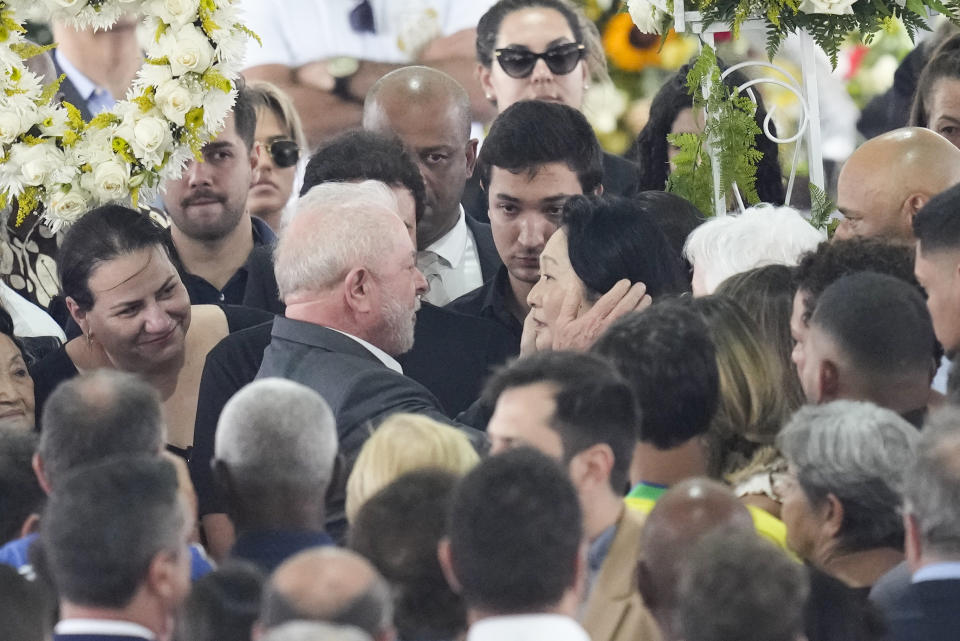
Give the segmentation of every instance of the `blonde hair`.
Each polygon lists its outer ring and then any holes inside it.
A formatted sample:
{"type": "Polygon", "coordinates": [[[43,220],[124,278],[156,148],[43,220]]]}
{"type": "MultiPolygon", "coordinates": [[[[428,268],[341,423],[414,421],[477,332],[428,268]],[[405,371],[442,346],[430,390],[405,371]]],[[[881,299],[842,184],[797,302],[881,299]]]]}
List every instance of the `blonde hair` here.
{"type": "Polygon", "coordinates": [[[245,91],[248,95],[252,105],[258,114],[266,108],[275,115],[281,127],[297,144],[301,151],[301,156],[306,158],[308,150],[307,141],[298,112],[290,96],[273,84],[265,81],[251,81],[245,84],[245,91]]]}
{"type": "Polygon", "coordinates": [[[402,413],[393,415],[386,419],[367,441],[362,448],[348,480],[346,491],[346,514],[348,522],[352,522],[365,501],[405,473],[424,468],[437,468],[463,475],[479,462],[479,457],[465,434],[454,428],[424,416],[402,413]]]}

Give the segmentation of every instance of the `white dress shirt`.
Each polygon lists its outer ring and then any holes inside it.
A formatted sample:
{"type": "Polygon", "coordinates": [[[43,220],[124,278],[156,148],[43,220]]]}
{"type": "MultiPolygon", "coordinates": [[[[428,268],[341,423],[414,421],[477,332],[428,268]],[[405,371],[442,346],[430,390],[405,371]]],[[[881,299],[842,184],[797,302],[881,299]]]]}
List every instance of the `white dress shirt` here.
{"type": "Polygon", "coordinates": [[[580,624],[570,617],[554,614],[526,614],[491,617],[479,620],[469,628],[466,641],[590,641],[589,637],[580,624]]]}
{"type": "Polygon", "coordinates": [[[137,637],[153,641],[157,638],[149,629],[139,624],[127,621],[99,619],[88,619],[76,618],[63,620],[56,624],[54,632],[59,635],[85,635],[137,637]]]}
{"type": "Polygon", "coordinates": [[[355,341],[369,351],[388,368],[400,374],[403,374],[403,369],[399,362],[381,349],[370,343],[360,338],[346,332],[332,328],[328,328],[341,334],[355,341]]]}
{"type": "Polygon", "coordinates": [[[432,257],[428,252],[432,252],[439,258],[434,269],[442,282],[446,300],[439,299],[429,292],[423,296],[423,300],[441,306],[483,285],[482,272],[476,242],[466,223],[464,210],[461,205],[458,220],[451,230],[418,253],[417,264],[426,277],[432,257]]]}

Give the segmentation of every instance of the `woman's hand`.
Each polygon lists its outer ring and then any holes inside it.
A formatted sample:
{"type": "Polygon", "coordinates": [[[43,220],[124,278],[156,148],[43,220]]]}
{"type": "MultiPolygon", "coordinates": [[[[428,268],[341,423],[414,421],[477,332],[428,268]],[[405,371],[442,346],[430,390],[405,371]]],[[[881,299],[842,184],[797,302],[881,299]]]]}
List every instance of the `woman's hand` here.
{"type": "Polygon", "coordinates": [[[579,313],[582,303],[582,289],[568,290],[563,300],[558,317],[554,324],[552,346],[553,350],[564,350],[585,351],[590,348],[597,338],[615,321],[628,313],[645,309],[652,304],[652,299],[646,292],[645,284],[640,282],[632,284],[626,278],[617,282],[609,291],[599,298],[592,308],[581,315],[579,313]]]}

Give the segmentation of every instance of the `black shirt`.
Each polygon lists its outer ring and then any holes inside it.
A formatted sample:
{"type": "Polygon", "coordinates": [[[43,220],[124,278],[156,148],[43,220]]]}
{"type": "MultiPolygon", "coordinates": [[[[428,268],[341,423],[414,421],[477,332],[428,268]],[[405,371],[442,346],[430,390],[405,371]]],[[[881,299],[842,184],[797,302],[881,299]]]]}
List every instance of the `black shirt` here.
{"type": "Polygon", "coordinates": [[[510,285],[508,272],[506,266],[501,266],[496,275],[478,288],[448,303],[444,308],[462,314],[492,320],[506,329],[511,339],[510,350],[510,356],[517,356],[520,351],[520,342],[522,334],[522,325],[510,311],[507,305],[508,297],[513,295],[510,285]]]}

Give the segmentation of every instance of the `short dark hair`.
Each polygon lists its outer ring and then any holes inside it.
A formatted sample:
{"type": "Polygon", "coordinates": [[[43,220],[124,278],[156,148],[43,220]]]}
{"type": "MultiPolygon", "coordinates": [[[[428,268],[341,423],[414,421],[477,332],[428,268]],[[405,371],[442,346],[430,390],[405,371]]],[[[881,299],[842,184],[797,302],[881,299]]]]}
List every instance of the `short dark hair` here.
{"type": "Polygon", "coordinates": [[[394,597],[394,623],[401,639],[456,639],[466,628],[466,612],[462,599],[452,591],[446,582],[437,557],[437,545],[445,534],[446,517],[458,477],[450,472],[438,469],[424,469],[405,474],[378,492],[364,503],[351,526],[348,543],[352,549],[366,557],[392,586],[394,597]],[[393,532],[388,538],[383,535],[386,531],[393,532]]]}
{"type": "Polygon", "coordinates": [[[679,294],[689,290],[689,280],[685,278],[680,255],[673,250],[662,231],[648,212],[649,200],[644,202],[615,196],[590,195],[573,196],[565,202],[562,212],[562,225],[567,235],[568,257],[575,273],[584,284],[587,298],[595,301],[622,279],[645,283],[649,296],[658,297],[667,294],[679,294]]]}
{"type": "Polygon", "coordinates": [[[71,470],[116,455],[157,455],[163,445],[163,417],[159,396],[154,388],[134,375],[114,370],[95,370],[62,382],[50,395],[43,409],[41,434],[38,450],[48,482],[58,488],[61,478],[71,470]]]}
{"type": "Polygon", "coordinates": [[[94,304],[94,297],[87,284],[92,273],[101,263],[147,248],[161,247],[176,266],[175,252],[168,232],[147,214],[119,205],[105,205],[91,210],[69,228],[57,253],[56,261],[63,295],[73,299],[81,310],[89,310],[94,304]]]}
{"type": "Polygon", "coordinates": [[[123,608],[132,599],[156,555],[162,551],[179,552],[182,544],[185,510],[179,497],[176,471],[169,461],[155,457],[117,457],[78,469],[66,477],[48,501],[40,534],[46,566],[61,597],[78,605],[106,608],[123,608]]]}
{"type": "Polygon", "coordinates": [[[577,580],[579,550],[582,537],[582,516],[578,497],[566,473],[557,462],[531,448],[517,448],[483,461],[464,477],[456,489],[449,514],[447,527],[452,567],[468,607],[501,614],[543,611],[556,605],[577,580]]]}
{"type": "Polygon", "coordinates": [[[810,322],[811,327],[819,327],[835,340],[857,370],[859,375],[869,379],[896,377],[912,372],[922,373],[929,372],[933,364],[931,357],[936,341],[930,315],[923,298],[915,288],[895,277],[871,272],[861,272],[842,277],[831,285],[821,294],[810,322]]]}
{"type": "Polygon", "coordinates": [[[681,580],[678,616],[683,638],[688,641],[728,641],[732,639],[774,641],[795,641],[804,631],[804,609],[809,588],[804,566],[793,561],[780,549],[754,533],[725,529],[709,534],[697,545],[688,562],[681,580]]]}
{"type": "Polygon", "coordinates": [[[526,173],[533,177],[544,164],[562,162],[577,175],[583,193],[592,193],[600,186],[603,176],[602,151],[593,129],[581,112],[566,105],[536,100],[516,102],[502,112],[493,123],[481,148],[477,165],[481,186],[489,190],[492,168],[496,167],[515,174],[526,173]]]}
{"type": "Polygon", "coordinates": [[[706,220],[703,214],[691,203],[683,197],[669,192],[654,190],[646,190],[633,195],[632,199],[641,204],[652,217],[664,233],[675,253],[680,257],[686,270],[685,275],[688,282],[692,279],[692,266],[682,253],[686,240],[690,233],[706,220]]]}
{"type": "Polygon", "coordinates": [[[257,121],[255,106],[255,98],[245,86],[242,77],[237,83],[237,96],[233,107],[234,125],[237,134],[243,141],[248,151],[252,150],[254,144],[257,121]]]}
{"type": "MultiPolygon", "coordinates": [[[[692,107],[693,101],[685,80],[694,62],[690,62],[682,67],[663,83],[651,103],[648,121],[638,136],[627,156],[639,165],[641,175],[640,190],[664,190],[669,171],[667,138],[680,111],[692,107]]],[[[756,189],[761,202],[783,205],[786,197],[779,161],[779,146],[762,133],[755,137],[756,147],[764,156],[757,165],[756,189]]],[[[748,81],[747,77],[738,70],[727,75],[722,82],[732,90],[748,81]]],[[[754,119],[762,130],[767,115],[761,98],[756,94],[757,104],[754,119]]],[[[776,136],[776,129],[772,122],[768,124],[772,134],[776,136]]],[[[718,60],[721,69],[726,69],[726,65],[718,60]]]]}
{"type": "Polygon", "coordinates": [[[300,196],[305,195],[310,189],[322,183],[334,181],[378,180],[390,186],[401,186],[409,190],[414,198],[417,223],[422,219],[426,198],[424,182],[415,162],[410,156],[399,139],[370,131],[357,130],[343,133],[324,144],[310,158],[306,166],[300,196]]]}
{"type": "Polygon", "coordinates": [[[719,378],[715,347],[703,318],[682,301],[674,299],[661,302],[642,312],[629,314],[614,323],[594,344],[593,351],[610,359],[632,388],[642,414],[638,441],[649,443],[661,450],[671,449],[693,438],[706,434],[718,406],[719,392],[719,378]]]}
{"type": "Polygon", "coordinates": [[[31,462],[38,440],[36,433],[4,428],[0,433],[0,545],[19,537],[22,527],[29,516],[40,511],[44,503],[45,495],[33,471],[31,462]]]}
{"type": "Polygon", "coordinates": [[[913,230],[922,252],[935,251],[949,249],[953,250],[960,248],[960,183],[932,197],[916,214],[913,219],[913,230]]]}
{"type": "Polygon", "coordinates": [[[480,19],[477,26],[476,50],[477,60],[484,66],[488,68],[492,67],[495,46],[502,22],[506,16],[515,11],[530,8],[543,8],[555,10],[563,15],[567,22],[576,42],[582,43],[583,36],[577,16],[568,3],[561,0],[501,0],[490,7],[480,19]]]}
{"type": "Polygon", "coordinates": [[[960,34],[951,37],[941,43],[932,53],[923,68],[917,82],[909,117],[909,125],[919,127],[930,128],[929,115],[929,103],[934,85],[941,79],[946,78],[960,80],[960,34]]]}
{"type": "Polygon", "coordinates": [[[493,407],[500,395],[509,389],[545,382],[554,387],[555,412],[549,423],[561,438],[566,463],[581,451],[600,443],[607,444],[613,452],[614,460],[610,475],[611,486],[618,494],[627,485],[630,465],[641,417],[630,387],[609,361],[595,354],[561,351],[545,351],[512,361],[497,371],[489,380],[483,394],[486,406],[493,407]]]}
{"type": "Polygon", "coordinates": [[[914,250],[903,244],[895,244],[876,238],[857,237],[848,239],[821,242],[816,249],[801,256],[794,274],[797,289],[803,293],[804,320],[808,322],[816,306],[818,298],[828,286],[843,276],[857,272],[868,271],[889,275],[904,281],[920,290],[920,286],[914,275],[914,250]]]}
{"type": "Polygon", "coordinates": [[[259,614],[261,598],[265,578],[262,572],[253,564],[233,559],[194,582],[190,593],[183,605],[177,624],[176,638],[185,641],[250,641],[252,628],[259,614]]]}

